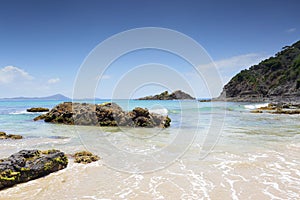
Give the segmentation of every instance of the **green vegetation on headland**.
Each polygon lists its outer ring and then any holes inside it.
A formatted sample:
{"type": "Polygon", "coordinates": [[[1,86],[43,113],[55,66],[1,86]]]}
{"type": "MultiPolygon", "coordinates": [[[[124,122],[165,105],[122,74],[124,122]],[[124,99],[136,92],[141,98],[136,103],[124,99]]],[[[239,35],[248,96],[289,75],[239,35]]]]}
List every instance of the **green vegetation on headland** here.
{"type": "Polygon", "coordinates": [[[224,87],[220,96],[213,100],[241,101],[258,102],[266,101],[283,102],[298,102],[300,95],[300,41],[299,41],[290,46],[283,47],[283,50],[274,56],[267,59],[247,69],[243,70],[231,79],[224,87]]]}

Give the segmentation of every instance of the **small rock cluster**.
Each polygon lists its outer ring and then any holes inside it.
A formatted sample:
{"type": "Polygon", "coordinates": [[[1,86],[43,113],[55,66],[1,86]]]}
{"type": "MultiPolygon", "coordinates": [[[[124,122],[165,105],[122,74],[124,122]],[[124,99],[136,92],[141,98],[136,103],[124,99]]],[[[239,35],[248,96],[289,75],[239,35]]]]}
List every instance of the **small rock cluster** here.
{"type": "Polygon", "coordinates": [[[87,164],[93,162],[98,161],[100,158],[96,155],[95,155],[90,152],[86,151],[80,151],[82,152],[78,152],[73,155],[74,159],[75,158],[74,162],[77,163],[87,164]]]}
{"type": "Polygon", "coordinates": [[[3,139],[21,139],[24,138],[20,135],[11,134],[7,134],[4,132],[0,132],[0,140],[3,139]]]}
{"type": "Polygon", "coordinates": [[[273,114],[300,114],[300,104],[286,103],[271,103],[267,105],[269,106],[261,107],[260,108],[250,111],[252,113],[263,113],[265,112],[273,114]]]}
{"type": "Polygon", "coordinates": [[[35,121],[43,119],[46,122],[75,125],[103,126],[117,126],[140,127],[157,127],[166,128],[170,126],[171,119],[167,116],[163,116],[158,114],[151,113],[146,109],[138,107],[129,112],[123,111],[121,107],[114,103],[93,104],[65,102],[60,104],[56,106],[49,112],[45,114],[39,116],[34,119],[35,121]]]}

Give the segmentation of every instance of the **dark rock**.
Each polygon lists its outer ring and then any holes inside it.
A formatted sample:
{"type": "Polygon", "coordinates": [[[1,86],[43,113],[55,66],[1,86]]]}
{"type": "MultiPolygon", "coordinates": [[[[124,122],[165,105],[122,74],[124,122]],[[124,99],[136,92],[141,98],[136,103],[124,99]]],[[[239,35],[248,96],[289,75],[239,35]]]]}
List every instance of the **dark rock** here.
{"type": "Polygon", "coordinates": [[[164,116],[152,113],[149,113],[148,109],[141,108],[137,107],[130,112],[123,111],[121,107],[114,103],[107,103],[92,105],[94,104],[81,103],[77,103],[65,102],[54,107],[51,111],[47,113],[34,118],[35,121],[42,119],[46,122],[74,125],[102,126],[117,126],[140,127],[157,127],[166,128],[170,126],[171,119],[167,116],[164,116]]]}
{"type": "Polygon", "coordinates": [[[100,159],[97,155],[93,155],[91,152],[85,151],[80,151],[82,152],[78,152],[73,155],[73,156],[75,159],[74,163],[79,163],[86,164],[97,161],[100,159]]]}
{"type": "Polygon", "coordinates": [[[213,100],[211,99],[201,99],[203,100],[199,100],[199,102],[211,102],[213,100]]]}
{"type": "Polygon", "coordinates": [[[40,151],[38,150],[23,150],[14,154],[7,158],[0,160],[0,190],[4,188],[10,187],[16,184],[25,182],[41,177],[45,176],[51,173],[65,168],[68,164],[68,160],[64,153],[57,150],[40,151]]]}
{"type": "Polygon", "coordinates": [[[160,94],[152,96],[148,96],[137,99],[139,100],[179,100],[181,99],[194,100],[195,98],[186,93],[182,92],[184,91],[178,90],[174,92],[170,94],[169,95],[168,91],[163,92],[160,94]]]}
{"type": "Polygon", "coordinates": [[[0,139],[21,139],[24,137],[20,135],[11,134],[8,134],[8,135],[4,132],[0,132],[0,139]]]}
{"type": "Polygon", "coordinates": [[[36,107],[28,109],[27,108],[27,112],[47,112],[50,110],[48,108],[36,107]]]}

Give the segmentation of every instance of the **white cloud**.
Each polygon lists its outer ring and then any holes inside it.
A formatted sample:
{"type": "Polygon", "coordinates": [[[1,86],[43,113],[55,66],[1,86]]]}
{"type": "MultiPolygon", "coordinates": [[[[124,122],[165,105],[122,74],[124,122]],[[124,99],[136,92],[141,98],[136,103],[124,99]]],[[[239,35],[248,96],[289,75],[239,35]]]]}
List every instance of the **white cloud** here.
{"type": "Polygon", "coordinates": [[[286,32],[288,33],[292,33],[296,31],[296,28],[289,28],[291,29],[287,29],[286,32]]]}
{"type": "Polygon", "coordinates": [[[260,54],[254,53],[249,53],[251,54],[246,54],[235,56],[228,58],[216,61],[204,65],[198,66],[201,68],[206,68],[215,67],[215,65],[218,70],[226,70],[239,69],[239,70],[247,68],[255,64],[257,64],[264,59],[266,59],[268,56],[260,54]]]}
{"type": "Polygon", "coordinates": [[[0,84],[5,84],[12,83],[16,81],[32,80],[33,78],[30,74],[25,71],[24,70],[17,67],[11,66],[7,66],[1,69],[0,70],[0,84]]]}
{"type": "Polygon", "coordinates": [[[61,80],[58,78],[53,78],[48,80],[48,84],[54,84],[59,82],[61,80]]]}

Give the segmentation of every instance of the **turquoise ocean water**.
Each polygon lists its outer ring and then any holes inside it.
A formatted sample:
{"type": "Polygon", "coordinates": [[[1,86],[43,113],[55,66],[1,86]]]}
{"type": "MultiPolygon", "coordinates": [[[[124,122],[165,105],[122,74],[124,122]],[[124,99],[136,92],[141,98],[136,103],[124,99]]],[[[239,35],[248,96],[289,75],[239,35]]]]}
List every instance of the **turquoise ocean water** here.
{"type": "MultiPolygon", "coordinates": [[[[0,104],[0,131],[4,131],[9,134],[19,134],[25,137],[21,140],[0,140],[0,157],[6,157],[22,149],[42,149],[57,148],[69,154],[86,149],[98,154],[102,159],[98,162],[88,165],[75,164],[71,159],[67,169],[43,178],[0,191],[0,199],[153,199],[300,199],[300,116],[296,115],[252,114],[250,110],[265,104],[246,103],[179,101],[158,101],[114,100],[125,110],[130,110],[137,106],[147,108],[152,112],[168,115],[172,120],[170,128],[162,130],[158,129],[98,127],[79,127],[64,125],[51,124],[40,121],[36,122],[32,119],[42,113],[28,113],[25,109],[33,107],[46,107],[50,109],[62,101],[43,101],[39,100],[7,101],[2,100],[0,104]],[[203,152],[206,147],[213,147],[207,156],[203,158],[203,152]]],[[[111,100],[102,100],[90,103],[103,103],[111,100]]]]}

